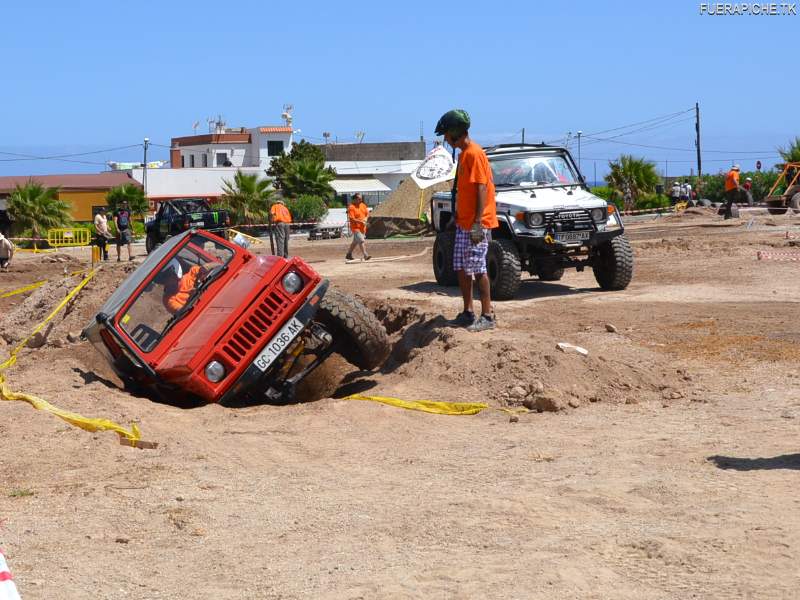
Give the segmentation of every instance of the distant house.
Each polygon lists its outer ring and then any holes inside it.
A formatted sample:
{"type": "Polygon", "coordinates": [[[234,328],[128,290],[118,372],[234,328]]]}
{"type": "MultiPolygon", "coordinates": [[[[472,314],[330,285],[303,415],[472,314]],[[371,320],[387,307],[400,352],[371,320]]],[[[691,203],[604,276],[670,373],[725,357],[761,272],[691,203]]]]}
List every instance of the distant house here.
{"type": "Polygon", "coordinates": [[[250,128],[225,128],[221,123],[213,133],[171,138],[170,160],[172,169],[219,168],[237,167],[267,169],[273,158],[291,149],[293,128],[289,125],[265,126],[250,128]]]}
{"type": "Polygon", "coordinates": [[[92,221],[95,209],[101,206],[106,206],[106,195],[111,188],[126,184],[131,184],[141,187],[139,183],[132,178],[128,172],[118,171],[110,171],[96,174],[75,174],[20,176],[6,176],[0,177],[0,198],[8,198],[18,185],[22,186],[30,181],[34,181],[46,187],[59,187],[58,199],[68,203],[70,207],[70,214],[73,221],[92,221]]]}

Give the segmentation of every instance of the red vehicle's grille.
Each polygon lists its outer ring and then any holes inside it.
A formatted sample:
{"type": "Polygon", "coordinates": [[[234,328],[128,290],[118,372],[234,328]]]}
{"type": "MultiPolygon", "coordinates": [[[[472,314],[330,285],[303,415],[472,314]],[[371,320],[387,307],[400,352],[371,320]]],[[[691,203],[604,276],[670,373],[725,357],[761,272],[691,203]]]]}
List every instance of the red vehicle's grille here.
{"type": "Polygon", "coordinates": [[[256,304],[246,319],[240,323],[238,327],[223,345],[223,351],[235,364],[242,360],[252,348],[258,345],[266,337],[267,333],[286,308],[290,301],[274,290],[269,293],[256,304]]]}

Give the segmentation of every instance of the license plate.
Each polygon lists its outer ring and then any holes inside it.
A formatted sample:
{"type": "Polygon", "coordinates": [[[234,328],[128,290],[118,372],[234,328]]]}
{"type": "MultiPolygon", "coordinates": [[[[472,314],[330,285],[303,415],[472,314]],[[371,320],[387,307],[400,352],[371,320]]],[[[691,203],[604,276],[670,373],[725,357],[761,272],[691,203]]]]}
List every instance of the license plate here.
{"type": "Polygon", "coordinates": [[[575,232],[566,232],[556,233],[556,240],[562,242],[575,242],[582,241],[590,239],[591,233],[590,231],[579,231],[575,232]]]}
{"type": "Polygon", "coordinates": [[[261,371],[266,371],[269,367],[283,352],[292,341],[297,337],[304,327],[303,323],[296,318],[292,318],[268,343],[255,360],[254,363],[261,371]]]}

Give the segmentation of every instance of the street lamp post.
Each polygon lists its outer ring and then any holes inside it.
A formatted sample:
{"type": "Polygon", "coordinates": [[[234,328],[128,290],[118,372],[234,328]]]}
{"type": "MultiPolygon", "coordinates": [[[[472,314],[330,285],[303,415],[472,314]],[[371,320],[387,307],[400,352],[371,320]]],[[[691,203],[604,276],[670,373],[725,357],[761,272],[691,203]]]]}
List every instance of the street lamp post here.
{"type": "Polygon", "coordinates": [[[146,199],[147,197],[147,152],[149,144],[149,138],[145,137],[143,146],[144,150],[144,154],[143,159],[144,159],[143,166],[143,190],[146,199]]]}
{"type": "Polygon", "coordinates": [[[582,131],[578,130],[577,133],[578,154],[579,170],[582,174],[581,161],[581,141],[582,131]]]}

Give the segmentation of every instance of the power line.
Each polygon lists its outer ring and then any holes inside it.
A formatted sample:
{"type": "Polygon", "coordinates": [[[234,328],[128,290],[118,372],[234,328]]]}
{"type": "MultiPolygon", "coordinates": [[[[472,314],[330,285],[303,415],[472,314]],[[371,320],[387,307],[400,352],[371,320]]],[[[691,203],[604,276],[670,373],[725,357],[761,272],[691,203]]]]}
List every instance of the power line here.
{"type": "Polygon", "coordinates": [[[107,164],[93,161],[70,160],[70,157],[85,156],[106,153],[121,150],[129,149],[137,147],[141,147],[141,144],[135,144],[126,146],[86,152],[67,154],[63,154],[48,156],[42,156],[1,151],[0,154],[8,156],[13,156],[19,158],[1,158],[0,162],[13,162],[37,160],[50,160],[83,164],[102,165],[107,164]]]}

